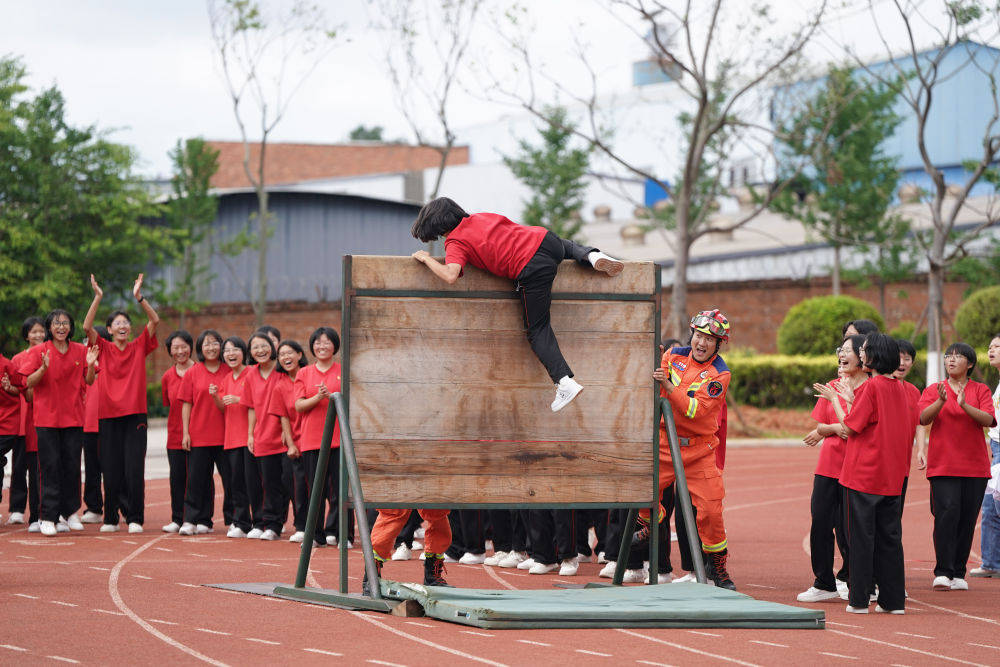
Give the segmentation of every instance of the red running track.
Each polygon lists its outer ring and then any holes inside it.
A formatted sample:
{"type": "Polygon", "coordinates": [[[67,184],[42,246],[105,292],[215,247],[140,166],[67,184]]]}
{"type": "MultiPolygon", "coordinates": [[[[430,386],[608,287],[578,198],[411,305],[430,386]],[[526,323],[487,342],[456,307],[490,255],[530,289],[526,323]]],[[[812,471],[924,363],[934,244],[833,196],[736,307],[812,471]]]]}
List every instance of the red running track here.
{"type": "MultiPolygon", "coordinates": [[[[914,470],[903,520],[909,600],[905,616],[846,614],[844,602],[814,604],[827,612],[827,630],[628,630],[482,630],[421,618],[412,619],[346,611],[202,587],[202,583],[293,581],[299,545],[226,539],[223,534],[187,538],[160,533],[158,527],[168,521],[166,479],[147,484],[149,531],[139,536],[98,534],[97,526],[49,539],[12,526],[0,529],[0,605],[5,621],[0,629],[0,664],[189,664],[332,663],[394,665],[485,664],[496,665],[561,664],[585,665],[774,664],[1000,664],[1000,579],[971,579],[969,592],[932,592],[933,555],[927,484],[921,472],[914,470]]],[[[812,584],[806,545],[809,497],[816,451],[805,449],[731,449],[726,466],[726,513],[731,549],[731,572],[740,590],[761,599],[796,605],[795,595],[812,584]]],[[[479,566],[449,565],[448,580],[462,587],[545,588],[560,580],[578,583],[597,579],[598,563],[583,564],[577,577],[537,576],[479,566]]],[[[336,587],[337,549],[327,548],[315,554],[309,585],[336,587]]],[[[420,580],[421,562],[389,563],[385,573],[393,579],[420,580]]],[[[350,554],[353,588],[360,588],[361,554],[356,548],[350,554]]]]}

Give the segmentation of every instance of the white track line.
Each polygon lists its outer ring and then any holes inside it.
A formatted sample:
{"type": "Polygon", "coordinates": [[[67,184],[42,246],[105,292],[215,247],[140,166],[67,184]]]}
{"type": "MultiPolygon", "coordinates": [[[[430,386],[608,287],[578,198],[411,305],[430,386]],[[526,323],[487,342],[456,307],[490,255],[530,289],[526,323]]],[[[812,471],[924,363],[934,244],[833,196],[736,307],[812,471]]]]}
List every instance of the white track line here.
{"type": "Polygon", "coordinates": [[[247,641],[269,645],[280,645],[280,642],[268,640],[257,638],[243,637],[247,641]]]}
{"type": "Polygon", "coordinates": [[[40,597],[27,594],[19,593],[14,593],[13,595],[15,596],[24,598],[29,599],[35,599],[36,601],[40,597]]]}
{"type": "Polygon", "coordinates": [[[77,660],[60,656],[52,655],[48,655],[47,658],[59,661],[75,664],[79,664],[81,663],[77,660]]]}
{"type": "Polygon", "coordinates": [[[461,633],[468,634],[485,637],[494,637],[495,635],[487,633],[467,630],[462,630],[461,633]]]}
{"type": "Polygon", "coordinates": [[[167,625],[171,625],[175,626],[179,624],[178,623],[159,619],[148,619],[150,623],[155,623],[167,625]]]}
{"type": "Polygon", "coordinates": [[[303,651],[308,652],[330,656],[337,657],[342,657],[344,654],[320,649],[310,648],[304,648],[303,651]]]}
{"type": "Polygon", "coordinates": [[[923,639],[934,639],[934,637],[930,636],[923,635],[905,632],[897,631],[895,634],[911,637],[923,639]]]}
{"type": "Polygon", "coordinates": [[[384,665],[388,667],[407,667],[398,663],[394,663],[375,659],[367,659],[366,662],[379,665],[384,665]]]}
{"type": "Polygon", "coordinates": [[[19,652],[27,652],[28,649],[12,645],[4,644],[0,644],[0,648],[2,648],[19,652]]]}
{"type": "Polygon", "coordinates": [[[978,663],[970,662],[949,656],[930,652],[881,640],[873,639],[841,631],[828,629],[827,631],[833,633],[872,643],[895,648],[943,660],[981,667],[987,667],[978,663]]]}
{"type": "Polygon", "coordinates": [[[820,651],[818,654],[833,657],[842,659],[853,660],[858,660],[858,658],[854,656],[849,656],[841,654],[820,651]]]}
{"type": "Polygon", "coordinates": [[[225,663],[213,659],[181,643],[158,630],[141,618],[125,604],[118,590],[118,581],[121,571],[126,564],[168,535],[162,535],[136,549],[114,566],[109,577],[108,587],[109,593],[117,608],[138,625],[152,635],[169,645],[195,658],[218,667],[227,667],[225,663]]]}
{"type": "Polygon", "coordinates": [[[724,636],[722,635],[708,632],[693,630],[689,630],[686,632],[693,634],[720,638],[724,636]]]}
{"type": "Polygon", "coordinates": [[[675,667],[667,663],[662,663],[645,660],[637,660],[636,663],[641,664],[650,665],[656,667],[675,667]]]}
{"type": "Polygon", "coordinates": [[[522,643],[539,646],[549,647],[552,645],[547,643],[530,640],[524,639],[518,639],[515,641],[522,643]]]}
{"type": "Polygon", "coordinates": [[[97,613],[101,613],[111,615],[120,616],[124,616],[124,614],[120,612],[95,608],[90,610],[97,613]]]}
{"type": "Polygon", "coordinates": [[[774,647],[789,648],[789,646],[787,645],[760,640],[748,640],[752,643],[774,647]]]}
{"type": "Polygon", "coordinates": [[[491,578],[492,578],[496,581],[502,586],[510,590],[518,590],[516,587],[503,579],[497,574],[494,572],[492,567],[484,566],[484,568],[491,578]]]}
{"type": "Polygon", "coordinates": [[[954,614],[963,618],[974,620],[976,620],[995,625],[1000,625],[1000,621],[993,619],[975,616],[967,614],[948,608],[929,603],[910,597],[906,601],[922,605],[941,611],[954,614]]]}
{"type": "Polygon", "coordinates": [[[590,655],[601,657],[613,657],[612,654],[609,654],[598,652],[582,649],[575,649],[575,652],[590,655]]]}
{"type": "Polygon", "coordinates": [[[204,628],[195,628],[196,631],[215,635],[231,636],[232,633],[222,631],[218,631],[204,628]]]}
{"type": "Polygon", "coordinates": [[[718,659],[723,661],[746,666],[747,667],[760,667],[754,663],[745,662],[731,657],[707,652],[680,644],[652,637],[633,631],[617,627],[617,631],[628,635],[665,645],[681,650],[687,651],[704,656],[718,659]]]}
{"type": "Polygon", "coordinates": [[[1000,650],[1000,647],[991,645],[981,644],[969,642],[969,645],[972,646],[986,648],[994,650],[1000,650]]]}

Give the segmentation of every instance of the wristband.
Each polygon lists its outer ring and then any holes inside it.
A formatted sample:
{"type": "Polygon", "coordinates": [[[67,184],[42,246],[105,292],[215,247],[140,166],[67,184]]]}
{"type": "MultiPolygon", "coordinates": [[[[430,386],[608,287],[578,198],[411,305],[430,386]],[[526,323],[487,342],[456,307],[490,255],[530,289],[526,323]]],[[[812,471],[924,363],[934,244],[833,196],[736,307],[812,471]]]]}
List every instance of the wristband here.
{"type": "Polygon", "coordinates": [[[137,299],[137,303],[141,303],[140,304],[144,301],[144,298],[141,294],[137,299]]]}

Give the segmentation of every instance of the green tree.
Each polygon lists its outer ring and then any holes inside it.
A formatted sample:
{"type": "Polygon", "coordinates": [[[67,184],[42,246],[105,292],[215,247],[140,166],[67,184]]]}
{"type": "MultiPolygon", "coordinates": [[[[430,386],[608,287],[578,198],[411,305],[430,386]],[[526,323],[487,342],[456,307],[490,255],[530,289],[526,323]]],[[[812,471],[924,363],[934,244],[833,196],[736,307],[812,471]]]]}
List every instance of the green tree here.
{"type": "Polygon", "coordinates": [[[870,252],[860,267],[843,271],[844,279],[861,287],[876,286],[879,291],[879,309],[883,319],[887,319],[886,291],[889,284],[911,278],[916,272],[918,265],[916,254],[919,249],[912,234],[908,221],[896,215],[890,215],[881,224],[871,231],[871,236],[866,244],[870,252]]]}
{"type": "Polygon", "coordinates": [[[218,169],[218,152],[200,138],[192,138],[182,142],[180,139],[169,153],[173,167],[173,174],[171,179],[172,199],[168,202],[166,217],[171,228],[177,232],[183,248],[179,266],[179,274],[173,285],[173,292],[167,302],[179,312],[179,327],[185,329],[187,313],[204,305],[199,288],[213,278],[209,268],[209,259],[213,251],[211,234],[218,207],[218,199],[210,193],[210,181],[218,169]]]}
{"type": "Polygon", "coordinates": [[[93,296],[87,276],[94,272],[109,293],[128,294],[137,273],[170,260],[176,246],[170,229],[141,223],[160,214],[133,170],[136,156],[130,147],[112,142],[94,126],[74,127],[67,121],[64,97],[55,86],[32,95],[25,83],[26,71],[20,59],[0,56],[0,190],[0,348],[8,354],[22,347],[18,328],[25,317],[60,307],[82,319],[93,296]]]}
{"type": "Polygon", "coordinates": [[[982,288],[1000,284],[1000,245],[994,243],[985,253],[970,254],[957,261],[951,268],[950,277],[964,281],[969,284],[964,296],[968,296],[974,291],[982,288]]]}
{"type": "Polygon", "coordinates": [[[578,215],[583,203],[584,180],[592,147],[574,148],[570,145],[574,136],[574,124],[568,120],[566,108],[556,106],[548,108],[544,116],[545,124],[540,128],[541,146],[535,146],[525,140],[519,140],[520,155],[504,156],[503,161],[516,177],[531,189],[532,197],[526,204],[522,217],[524,224],[543,226],[562,238],[574,239],[583,225],[578,215]]]}
{"type": "Polygon", "coordinates": [[[382,141],[383,137],[384,127],[375,125],[369,128],[362,124],[354,128],[349,134],[349,139],[353,141],[367,140],[370,141],[382,141]]]}
{"type": "MultiPolygon", "coordinates": [[[[802,111],[790,119],[783,129],[782,149],[790,155],[808,160],[809,167],[796,177],[793,186],[772,201],[772,209],[799,220],[833,248],[832,291],[835,296],[841,293],[842,249],[871,244],[880,233],[899,180],[898,159],[885,153],[882,148],[885,139],[890,137],[903,119],[892,110],[898,94],[898,85],[883,84],[874,86],[859,80],[852,68],[831,67],[824,85],[802,111]],[[825,139],[816,142],[816,137],[824,133],[825,139]]],[[[897,230],[906,223],[895,219],[891,225],[897,230]]],[[[898,232],[892,238],[901,238],[898,232]]]]}

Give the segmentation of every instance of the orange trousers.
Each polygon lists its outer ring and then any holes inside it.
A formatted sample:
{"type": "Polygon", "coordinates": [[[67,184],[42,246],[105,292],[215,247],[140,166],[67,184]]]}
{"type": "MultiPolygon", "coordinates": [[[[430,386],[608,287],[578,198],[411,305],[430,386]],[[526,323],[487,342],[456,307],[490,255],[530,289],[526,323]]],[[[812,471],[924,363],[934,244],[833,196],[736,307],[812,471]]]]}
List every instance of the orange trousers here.
{"type": "MultiPolygon", "coordinates": [[[[378,516],[371,531],[372,546],[376,555],[383,560],[387,560],[391,557],[395,540],[410,516],[411,509],[378,509],[378,516]]],[[[429,524],[425,532],[424,547],[425,552],[442,554],[450,547],[452,535],[448,517],[449,509],[419,509],[418,513],[422,519],[426,520],[429,524]]]]}
{"type": "MultiPolygon", "coordinates": [[[[716,464],[715,450],[708,443],[681,447],[682,460],[692,503],[697,509],[697,528],[704,552],[720,552],[728,546],[722,513],[725,492],[722,475],[716,464]]],[[[660,467],[659,472],[659,489],[661,497],[664,489],[674,483],[675,479],[674,469],[666,434],[661,431],[660,467]]],[[[648,521],[650,514],[649,509],[642,509],[639,514],[642,519],[648,521]]],[[[665,516],[665,510],[661,504],[659,511],[661,517],[665,516]]]]}

